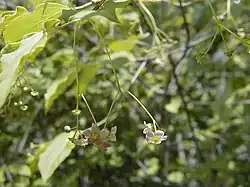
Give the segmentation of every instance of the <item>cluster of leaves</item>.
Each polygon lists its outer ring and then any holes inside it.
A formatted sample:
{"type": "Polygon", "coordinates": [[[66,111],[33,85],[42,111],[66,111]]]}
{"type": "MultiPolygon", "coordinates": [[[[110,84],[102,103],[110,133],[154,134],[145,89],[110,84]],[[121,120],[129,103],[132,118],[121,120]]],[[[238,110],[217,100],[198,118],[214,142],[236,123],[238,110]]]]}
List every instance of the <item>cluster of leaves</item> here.
{"type": "MultiPolygon", "coordinates": [[[[178,1],[156,2],[128,1],[103,1],[76,6],[62,1],[37,1],[36,7],[29,4],[29,11],[23,6],[17,6],[15,10],[5,11],[1,14],[0,31],[2,35],[2,44],[0,71],[0,105],[1,111],[0,122],[0,186],[108,186],[164,186],[168,185],[213,186],[249,186],[249,122],[250,66],[248,62],[249,52],[249,20],[248,16],[250,4],[247,0],[241,0],[241,4],[235,4],[230,1],[178,1]],[[100,152],[95,146],[79,147],[79,143],[93,143],[102,148],[107,148],[105,141],[100,141],[103,137],[111,139],[108,133],[95,125],[98,136],[93,139],[92,127],[90,132],[76,139],[68,139],[78,135],[73,131],[69,133],[62,133],[64,125],[76,126],[75,116],[70,113],[76,106],[76,91],[79,85],[79,93],[84,94],[100,126],[108,122],[107,126],[114,125],[118,126],[117,142],[105,152],[100,152]],[[131,91],[147,108],[160,126],[166,129],[168,140],[159,146],[149,145],[141,133],[144,127],[143,120],[152,120],[138,102],[124,93],[120,93],[120,87],[131,91]],[[76,85],[76,68],[79,79],[76,85]],[[99,7],[100,2],[105,3],[99,7]]],[[[92,123],[92,117],[83,101],[79,101],[79,107],[82,111],[77,118],[80,128],[89,128],[92,123]]],[[[145,132],[147,139],[157,142],[164,139],[161,129],[154,132],[151,127],[145,132]]]]}

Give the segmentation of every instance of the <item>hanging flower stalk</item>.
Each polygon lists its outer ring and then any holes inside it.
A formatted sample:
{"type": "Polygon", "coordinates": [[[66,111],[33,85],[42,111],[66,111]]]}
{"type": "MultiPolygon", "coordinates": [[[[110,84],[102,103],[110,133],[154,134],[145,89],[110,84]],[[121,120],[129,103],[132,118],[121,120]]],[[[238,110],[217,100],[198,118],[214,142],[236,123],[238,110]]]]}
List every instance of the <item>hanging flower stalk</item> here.
{"type": "Polygon", "coordinates": [[[127,91],[129,95],[133,97],[142,107],[152,120],[152,123],[147,123],[144,121],[146,128],[144,128],[143,132],[146,136],[146,141],[147,139],[148,143],[156,144],[160,144],[163,141],[167,139],[167,135],[165,135],[164,131],[160,130],[160,128],[156,121],[150,113],[146,108],[139,100],[139,99],[129,91],[127,91]]]}

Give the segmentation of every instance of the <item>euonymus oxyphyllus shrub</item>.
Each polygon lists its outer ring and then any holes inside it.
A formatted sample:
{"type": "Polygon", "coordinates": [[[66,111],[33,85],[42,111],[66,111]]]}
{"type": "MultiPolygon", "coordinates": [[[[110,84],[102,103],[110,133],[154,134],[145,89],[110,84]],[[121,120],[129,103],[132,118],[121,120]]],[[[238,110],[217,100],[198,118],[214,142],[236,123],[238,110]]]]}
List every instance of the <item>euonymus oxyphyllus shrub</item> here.
{"type": "Polygon", "coordinates": [[[6,1],[8,10],[1,11],[0,28],[1,35],[0,80],[0,154],[0,185],[13,186],[142,186],[248,186],[248,164],[249,98],[249,64],[247,60],[249,53],[248,11],[249,4],[246,0],[236,1],[226,1],[198,0],[184,1],[104,0],[87,2],[80,0],[71,1],[55,0],[15,1],[20,6],[16,6],[6,1]]]}

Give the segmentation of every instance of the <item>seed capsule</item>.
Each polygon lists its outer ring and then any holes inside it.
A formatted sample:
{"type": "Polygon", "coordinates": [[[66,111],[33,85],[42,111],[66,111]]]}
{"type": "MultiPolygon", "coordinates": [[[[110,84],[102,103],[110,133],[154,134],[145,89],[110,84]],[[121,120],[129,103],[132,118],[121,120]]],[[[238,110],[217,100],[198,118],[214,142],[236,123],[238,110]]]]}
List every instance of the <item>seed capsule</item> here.
{"type": "Polygon", "coordinates": [[[23,105],[19,108],[23,111],[25,111],[29,108],[28,107],[27,105],[23,105]]]}
{"type": "Polygon", "coordinates": [[[30,88],[25,86],[23,89],[24,91],[28,91],[29,89],[30,88]]]}
{"type": "Polygon", "coordinates": [[[64,126],[64,131],[68,133],[71,131],[71,127],[69,126],[64,126]]]}
{"type": "Polygon", "coordinates": [[[34,95],[34,97],[39,95],[40,94],[36,91],[32,90],[30,93],[33,97],[34,95]]]}

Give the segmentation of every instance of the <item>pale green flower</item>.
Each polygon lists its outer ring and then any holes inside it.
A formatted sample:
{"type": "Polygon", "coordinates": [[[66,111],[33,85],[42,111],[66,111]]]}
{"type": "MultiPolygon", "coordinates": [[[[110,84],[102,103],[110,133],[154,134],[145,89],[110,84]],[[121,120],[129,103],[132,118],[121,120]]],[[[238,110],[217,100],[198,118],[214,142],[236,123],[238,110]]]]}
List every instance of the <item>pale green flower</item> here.
{"type": "Polygon", "coordinates": [[[84,146],[84,147],[88,145],[88,139],[76,139],[78,140],[74,140],[74,144],[80,146],[84,146]]]}
{"type": "Polygon", "coordinates": [[[105,128],[103,128],[100,132],[100,138],[104,140],[108,138],[109,134],[109,130],[105,128]]]}
{"type": "Polygon", "coordinates": [[[85,129],[82,133],[85,138],[87,139],[91,137],[91,130],[89,129],[85,129]]]}
{"type": "Polygon", "coordinates": [[[150,143],[155,144],[159,144],[163,141],[167,139],[167,135],[164,135],[164,132],[161,130],[151,131],[153,130],[148,130],[146,133],[146,140],[150,143]]]}
{"type": "Polygon", "coordinates": [[[100,130],[98,125],[94,124],[92,124],[91,131],[91,138],[94,139],[98,138],[100,134],[100,130]]]}
{"type": "Polygon", "coordinates": [[[146,123],[144,120],[144,125],[147,127],[143,129],[143,133],[145,134],[149,131],[152,131],[153,125],[152,127],[152,123],[146,123]]]}
{"type": "Polygon", "coordinates": [[[113,128],[112,126],[109,137],[110,141],[116,141],[116,138],[117,126],[114,126],[113,128]]]}

